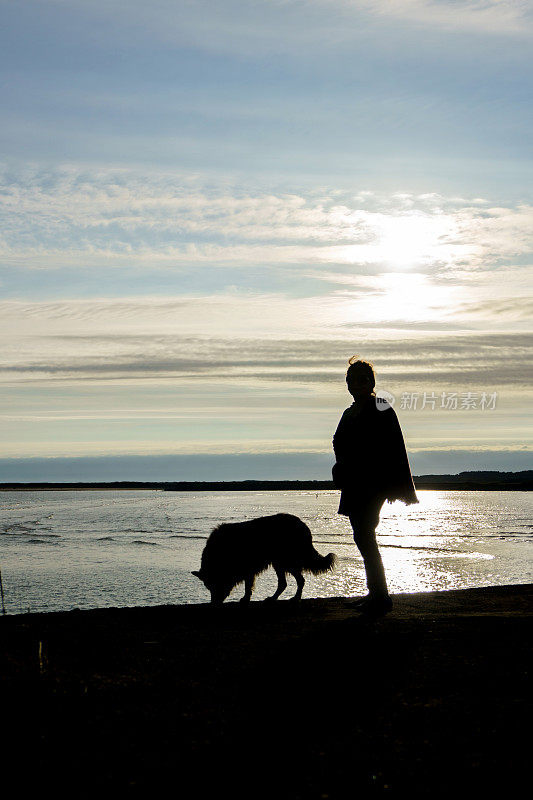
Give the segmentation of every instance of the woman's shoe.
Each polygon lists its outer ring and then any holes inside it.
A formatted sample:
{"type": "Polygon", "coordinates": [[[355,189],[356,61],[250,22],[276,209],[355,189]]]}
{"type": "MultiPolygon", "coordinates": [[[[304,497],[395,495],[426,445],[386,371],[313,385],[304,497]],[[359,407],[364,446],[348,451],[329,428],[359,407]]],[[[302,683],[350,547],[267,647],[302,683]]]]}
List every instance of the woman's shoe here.
{"type": "Polygon", "coordinates": [[[362,613],[369,616],[383,616],[392,610],[393,604],[391,597],[388,595],[376,595],[372,596],[369,596],[367,602],[363,603],[359,606],[362,613]]]}
{"type": "Polygon", "coordinates": [[[371,598],[370,594],[352,601],[349,601],[349,606],[359,608],[363,606],[364,606],[371,598]]]}

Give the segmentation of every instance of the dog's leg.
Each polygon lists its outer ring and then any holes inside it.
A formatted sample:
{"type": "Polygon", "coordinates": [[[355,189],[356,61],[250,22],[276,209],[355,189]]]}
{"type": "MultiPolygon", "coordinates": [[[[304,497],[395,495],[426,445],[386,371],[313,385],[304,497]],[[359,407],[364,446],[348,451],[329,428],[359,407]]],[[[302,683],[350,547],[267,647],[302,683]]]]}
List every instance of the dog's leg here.
{"type": "Polygon", "coordinates": [[[278,580],[278,585],[274,595],[265,599],[268,601],[275,601],[280,596],[287,586],[287,580],[286,582],[285,572],[282,568],[274,566],[278,580]]]}
{"type": "Polygon", "coordinates": [[[245,578],[245,593],[243,597],[240,601],[242,603],[246,603],[250,602],[252,593],[253,592],[255,575],[252,575],[245,578]]]}
{"type": "Polygon", "coordinates": [[[291,571],[291,573],[295,579],[297,584],[297,590],[295,595],[291,599],[291,601],[295,601],[297,602],[301,600],[303,589],[305,582],[304,578],[301,571],[295,570],[296,571],[291,571]]]}

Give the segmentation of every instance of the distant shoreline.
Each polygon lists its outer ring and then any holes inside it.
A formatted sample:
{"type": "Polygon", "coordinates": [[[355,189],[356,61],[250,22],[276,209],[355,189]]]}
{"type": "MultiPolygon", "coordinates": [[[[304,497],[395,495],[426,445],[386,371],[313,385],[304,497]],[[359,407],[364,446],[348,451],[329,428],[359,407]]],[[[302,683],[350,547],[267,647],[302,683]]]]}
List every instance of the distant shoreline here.
{"type": "MultiPolygon", "coordinates": [[[[275,481],[271,480],[247,480],[245,481],[183,481],[179,482],[149,481],[81,482],[6,482],[0,484],[0,492],[21,491],[69,491],[152,490],[181,492],[244,491],[260,491],[335,490],[332,481],[316,480],[275,481]]],[[[438,490],[505,491],[531,491],[533,487],[533,470],[516,472],[507,472],[481,471],[463,472],[456,475],[430,475],[414,476],[414,482],[417,490],[432,489],[438,490]]]]}

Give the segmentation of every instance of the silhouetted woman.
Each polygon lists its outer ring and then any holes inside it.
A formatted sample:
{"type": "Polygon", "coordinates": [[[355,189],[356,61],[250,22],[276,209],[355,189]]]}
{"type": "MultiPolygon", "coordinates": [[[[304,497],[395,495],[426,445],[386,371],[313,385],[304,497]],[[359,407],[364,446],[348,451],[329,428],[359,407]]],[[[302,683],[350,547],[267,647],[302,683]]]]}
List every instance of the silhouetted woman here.
{"type": "Polygon", "coordinates": [[[378,524],[381,507],[386,499],[390,502],[401,499],[406,505],[418,503],[401,429],[394,408],[374,394],[375,375],[372,363],[352,357],[349,362],[346,379],[348,389],[355,401],[344,411],[333,439],[336,462],[333,468],[333,479],[336,487],[342,489],[338,513],[350,517],[355,542],[363,558],[366,572],[368,595],[357,603],[363,612],[380,614],[392,610],[392,601],[389,595],[382,560],[377,545],[375,531],[378,524]]]}

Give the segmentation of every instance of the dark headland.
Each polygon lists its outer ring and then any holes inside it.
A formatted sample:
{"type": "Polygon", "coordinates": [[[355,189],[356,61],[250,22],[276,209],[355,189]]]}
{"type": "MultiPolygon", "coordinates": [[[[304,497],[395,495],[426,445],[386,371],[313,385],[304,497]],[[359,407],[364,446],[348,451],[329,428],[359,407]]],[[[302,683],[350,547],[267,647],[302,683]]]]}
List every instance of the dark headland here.
{"type": "MultiPolygon", "coordinates": [[[[0,483],[0,491],[123,490],[206,491],[273,491],[334,489],[334,484],[329,480],[246,480],[242,481],[183,481],[179,482],[143,481],[85,482],[8,482],[0,483]]],[[[414,476],[414,482],[417,489],[461,490],[505,490],[528,491],[533,490],[533,469],[515,472],[487,471],[466,471],[456,474],[433,474],[414,476]]]]}
{"type": "Polygon", "coordinates": [[[231,602],[218,609],[208,605],[107,609],[0,617],[3,784],[15,777],[18,795],[27,784],[43,793],[68,791],[73,797],[99,794],[217,798],[332,798],[401,797],[516,796],[520,786],[528,785],[531,612],[532,584],[396,596],[392,614],[375,620],[362,618],[344,598],[266,604],[253,601],[248,608],[231,602]]]}

